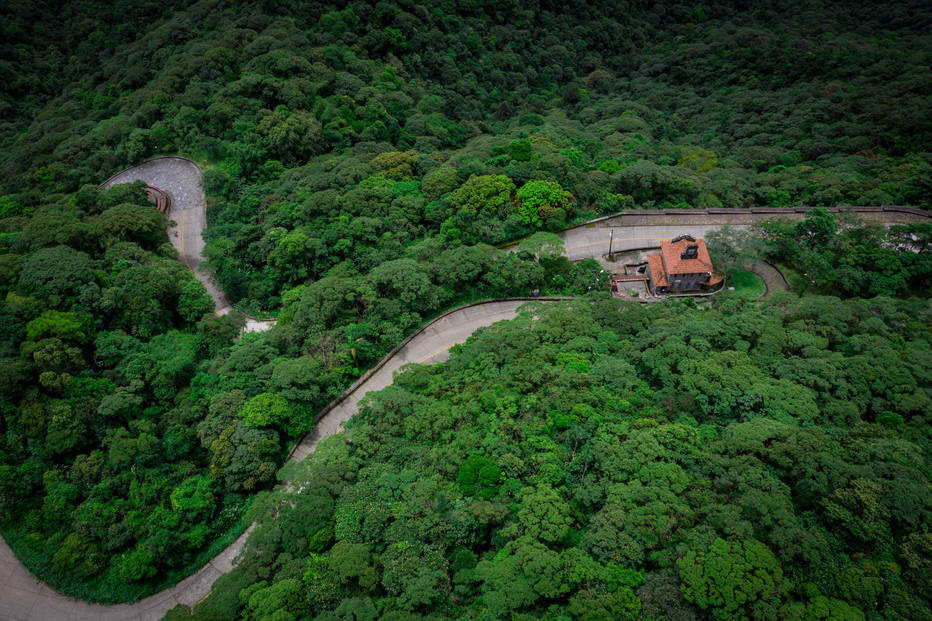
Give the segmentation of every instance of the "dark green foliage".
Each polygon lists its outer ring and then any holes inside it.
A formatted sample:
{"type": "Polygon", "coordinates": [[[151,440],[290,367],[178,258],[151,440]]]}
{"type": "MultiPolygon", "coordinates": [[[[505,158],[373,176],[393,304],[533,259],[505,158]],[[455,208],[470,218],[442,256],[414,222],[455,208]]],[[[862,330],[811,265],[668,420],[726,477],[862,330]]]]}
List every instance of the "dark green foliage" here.
{"type": "MultiPolygon", "coordinates": [[[[227,295],[251,308],[275,309],[286,291],[346,263],[362,273],[402,255],[402,249],[425,234],[442,235],[448,244],[497,243],[625,207],[743,207],[757,205],[928,204],[932,175],[927,155],[930,132],[924,73],[928,10],[905,0],[876,12],[871,3],[826,2],[802,11],[757,11],[729,2],[706,6],[635,3],[620,13],[612,3],[595,2],[580,10],[506,5],[492,14],[458,5],[309,7],[247,3],[221,9],[206,2],[162,13],[158,28],[108,24],[120,11],[109,6],[102,14],[72,3],[54,20],[66,19],[68,36],[49,40],[49,55],[33,62],[25,49],[46,49],[34,37],[48,36],[49,9],[11,11],[5,45],[11,59],[2,87],[6,100],[0,142],[9,154],[0,169],[3,216],[38,215],[16,241],[32,249],[62,243],[89,252],[89,245],[128,238],[151,250],[162,232],[151,209],[133,220],[117,193],[102,201],[90,197],[102,174],[154,154],[180,151],[214,163],[205,185],[215,201],[208,254],[227,295]],[[74,205],[99,218],[85,223],[67,209],[45,210],[42,194],[75,191],[74,205]],[[95,82],[80,79],[89,63],[95,66],[95,82]],[[27,106],[20,105],[24,87],[31,92],[27,106]],[[30,72],[41,70],[41,88],[30,72]]],[[[890,264],[875,294],[904,288],[899,266],[890,264]]],[[[890,263],[887,249],[876,245],[857,262],[890,263]]],[[[833,285],[863,280],[848,268],[839,271],[833,285]]],[[[151,19],[153,4],[131,10],[133,19],[151,19]]]]}
{"type": "MultiPolygon", "coordinates": [[[[889,388],[863,377],[856,344],[883,326],[885,336],[872,341],[877,349],[899,343],[886,366],[907,360],[909,350],[928,348],[930,308],[925,301],[854,300],[779,297],[761,304],[725,297],[702,309],[684,303],[641,306],[597,297],[587,301],[531,307],[518,320],[479,331],[443,365],[410,368],[353,417],[345,431],[321,444],[292,483],[300,492],[270,497],[268,509],[285,506],[279,519],[264,519],[249,544],[251,552],[234,576],[246,614],[268,595],[293,590],[296,578],[307,595],[301,602],[284,603],[296,617],[333,618],[380,601],[380,614],[536,618],[551,616],[624,619],[863,618],[887,614],[929,616],[927,530],[932,523],[926,456],[921,447],[929,424],[928,411],[911,415],[889,388]],[[834,361],[841,373],[820,370],[806,379],[819,385],[819,401],[798,405],[786,400],[812,390],[782,377],[814,360],[834,361]],[[840,404],[864,381],[863,403],[847,418],[837,419],[840,404]],[[896,430],[869,421],[894,414],[904,418],[896,430]],[[883,307],[881,324],[853,322],[883,307]],[[696,381],[714,374],[721,394],[696,381]],[[300,557],[298,575],[282,558],[300,557]],[[303,511],[310,521],[299,526],[294,518],[303,511]],[[832,342],[819,336],[837,329],[832,342]],[[693,363],[690,373],[673,371],[693,363]]],[[[897,371],[897,391],[930,390],[925,371],[897,371]]]]}
{"type": "Polygon", "coordinates": [[[837,216],[823,209],[811,210],[802,220],[771,219],[744,231],[736,231],[727,226],[710,234],[710,251],[717,256],[718,267],[724,271],[741,275],[736,270],[749,260],[756,257],[787,266],[803,276],[792,284],[802,292],[807,291],[837,293],[846,296],[872,297],[877,295],[903,296],[927,293],[932,272],[932,223],[923,222],[887,227],[862,222],[848,214],[837,216]]]}
{"type": "MultiPolygon", "coordinates": [[[[132,2],[9,3],[0,9],[0,512],[4,531],[33,571],[66,592],[102,600],[133,599],[191,569],[199,552],[231,526],[244,496],[271,484],[288,446],[312,426],[314,414],[420,324],[446,308],[475,298],[603,291],[607,275],[596,261],[569,262],[547,231],[624,208],[901,204],[928,207],[932,189],[928,90],[929,9],[922,3],[821,2],[818,6],[762,7],[736,3],[586,3],[571,9],[551,3],[226,3],[132,2]],[[244,308],[280,312],[275,331],[234,341],[241,325],[234,316],[214,317],[208,295],[166,244],[165,221],[136,184],[97,191],[105,176],[151,156],[179,152],[203,163],[209,204],[207,260],[227,296],[244,308]],[[513,254],[492,245],[530,236],[513,254]]],[[[745,300],[711,313],[603,306],[602,314],[548,312],[539,326],[452,362],[451,382],[419,370],[375,406],[382,422],[320,470],[315,496],[281,509],[281,531],[264,534],[249,579],[229,576],[197,614],[204,617],[414,618],[422,614],[622,618],[749,614],[793,618],[876,615],[924,618],[929,569],[927,468],[920,449],[929,408],[926,307],[879,298],[867,304],[816,297],[756,311],[745,300]],[[755,605],[736,613],[719,574],[676,564],[686,556],[742,559],[774,579],[772,593],[749,579],[755,605]],[[785,591],[761,545],[772,553],[784,570],[785,591]],[[678,590],[680,570],[690,575],[688,592],[678,590]]],[[[807,221],[767,224],[764,257],[796,267],[813,291],[846,296],[925,295],[930,277],[928,225],[867,229],[817,211],[807,221]]]]}
{"type": "Polygon", "coordinates": [[[206,402],[192,398],[190,383],[207,359],[227,350],[235,332],[210,334],[197,322],[214,307],[202,284],[170,254],[163,215],[148,205],[135,206],[139,187],[127,187],[87,196],[80,190],[73,200],[87,210],[74,210],[67,199],[53,198],[28,221],[23,229],[35,231],[29,243],[10,249],[19,269],[17,277],[4,280],[0,426],[5,434],[0,449],[0,501],[4,534],[30,568],[55,587],[83,597],[108,601],[134,598],[161,587],[169,576],[190,571],[213,541],[221,541],[237,519],[242,496],[221,494],[225,485],[236,492],[270,480],[282,453],[274,431],[263,435],[260,442],[234,435],[231,459],[208,455],[199,444],[195,428],[206,412],[206,402]],[[60,223],[81,235],[45,236],[50,214],[68,215],[60,223]]]}

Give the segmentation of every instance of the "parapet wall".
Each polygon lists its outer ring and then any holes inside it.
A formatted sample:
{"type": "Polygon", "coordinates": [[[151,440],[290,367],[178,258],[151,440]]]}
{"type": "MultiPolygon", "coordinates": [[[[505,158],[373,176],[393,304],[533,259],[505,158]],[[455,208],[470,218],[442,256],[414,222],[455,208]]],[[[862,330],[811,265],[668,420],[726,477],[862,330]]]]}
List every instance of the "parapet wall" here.
{"type": "MultiPolygon", "coordinates": [[[[582,227],[647,226],[656,225],[722,225],[726,224],[745,225],[752,224],[777,217],[784,217],[790,219],[804,219],[811,207],[790,208],[708,209],[690,209],[628,210],[593,220],[577,226],[582,227]]],[[[932,216],[930,212],[915,208],[899,206],[844,206],[826,208],[830,213],[855,212],[864,220],[870,222],[897,223],[906,223],[929,220],[932,216]]]]}

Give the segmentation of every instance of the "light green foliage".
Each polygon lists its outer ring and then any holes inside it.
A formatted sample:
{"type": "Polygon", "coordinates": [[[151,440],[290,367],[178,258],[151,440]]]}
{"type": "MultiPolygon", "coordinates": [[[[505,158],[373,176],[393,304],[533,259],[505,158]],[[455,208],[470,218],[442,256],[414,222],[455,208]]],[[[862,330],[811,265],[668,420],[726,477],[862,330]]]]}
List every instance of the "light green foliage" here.
{"type": "Polygon", "coordinates": [[[372,160],[370,164],[376,172],[389,179],[396,181],[406,181],[412,178],[417,161],[417,153],[412,150],[407,151],[396,151],[381,153],[372,160]]]}
{"type": "Polygon", "coordinates": [[[818,595],[805,603],[795,602],[785,606],[781,613],[782,619],[805,621],[863,621],[866,617],[861,610],[841,600],[818,595]]]}
{"type": "Polygon", "coordinates": [[[571,194],[563,189],[560,184],[552,181],[530,181],[521,187],[517,192],[518,210],[523,222],[540,226],[543,220],[552,212],[558,209],[566,209],[569,205],[572,198],[571,194]]]}
{"type": "Polygon", "coordinates": [[[65,313],[52,310],[47,310],[26,325],[26,338],[33,341],[37,341],[43,338],[50,337],[82,343],[87,339],[87,322],[73,313],[65,313]]]}
{"type": "Polygon", "coordinates": [[[738,294],[750,297],[760,297],[766,293],[766,287],[761,278],[752,272],[739,270],[731,273],[726,283],[729,288],[733,287],[738,294]]]}
{"type": "Polygon", "coordinates": [[[287,401],[278,393],[271,393],[265,392],[253,397],[246,402],[239,414],[245,424],[251,428],[267,427],[285,422],[290,417],[290,410],[287,401]]]}
{"type": "Polygon", "coordinates": [[[303,599],[302,589],[300,580],[294,579],[285,579],[268,586],[263,582],[243,590],[240,594],[240,598],[246,605],[245,618],[257,621],[293,621],[298,619],[297,612],[301,607],[303,599]]]}
{"type": "Polygon", "coordinates": [[[515,186],[508,177],[501,175],[471,175],[467,181],[449,195],[448,199],[455,208],[467,216],[472,216],[484,213],[503,215],[510,205],[515,186]]]}
{"type": "Polygon", "coordinates": [[[581,354],[565,352],[562,352],[557,355],[556,363],[564,368],[571,369],[580,373],[587,373],[590,369],[590,364],[588,358],[581,354]]]}
{"type": "Polygon", "coordinates": [[[519,507],[517,513],[518,519],[524,528],[524,532],[530,537],[552,543],[561,540],[568,532],[573,520],[569,513],[569,507],[555,490],[546,485],[541,485],[534,488],[524,488],[519,495],[519,507]]]}
{"type": "Polygon", "coordinates": [[[682,589],[685,597],[703,609],[710,610],[715,617],[721,619],[775,618],[783,596],[783,573],[778,561],[766,546],[755,540],[729,541],[717,537],[708,548],[703,550],[690,549],[677,563],[682,581],[682,589]]]}
{"type": "Polygon", "coordinates": [[[526,239],[522,240],[519,244],[519,252],[527,252],[533,255],[538,260],[552,260],[564,255],[564,242],[558,235],[548,232],[538,231],[526,239]]]}
{"type": "Polygon", "coordinates": [[[119,574],[122,579],[128,582],[137,582],[155,575],[156,571],[154,564],[154,557],[149,551],[142,548],[136,548],[124,556],[119,565],[119,574]]]}
{"type": "Polygon", "coordinates": [[[170,502],[173,510],[183,513],[187,521],[194,522],[203,521],[211,516],[215,508],[215,482],[209,477],[202,475],[196,475],[183,480],[170,494],[170,502]]]}
{"type": "Polygon", "coordinates": [[[191,279],[184,284],[181,290],[178,301],[177,309],[182,318],[191,323],[194,323],[213,310],[214,304],[203,285],[195,279],[191,279]]]}
{"type": "Polygon", "coordinates": [[[687,167],[700,173],[706,172],[716,168],[718,155],[713,151],[696,147],[684,146],[680,148],[680,155],[677,163],[678,165],[687,167]]]}

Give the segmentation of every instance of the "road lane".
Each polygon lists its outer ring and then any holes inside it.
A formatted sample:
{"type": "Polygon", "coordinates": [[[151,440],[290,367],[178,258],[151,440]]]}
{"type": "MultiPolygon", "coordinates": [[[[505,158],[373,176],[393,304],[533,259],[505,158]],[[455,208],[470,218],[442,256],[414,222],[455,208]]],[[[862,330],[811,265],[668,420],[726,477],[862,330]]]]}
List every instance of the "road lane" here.
{"type": "MultiPolygon", "coordinates": [[[[178,603],[193,605],[209,595],[211,586],[216,578],[232,569],[248,535],[249,530],[197,572],[174,586],[135,603],[106,606],[79,601],[56,592],[30,574],[19,562],[7,544],[0,538],[0,619],[14,621],[61,619],[102,621],[157,620],[178,603]]],[[[478,328],[515,317],[524,300],[499,300],[456,309],[431,322],[401,347],[381,361],[367,379],[345,392],[343,398],[320,419],[313,432],[299,442],[293,454],[293,460],[301,460],[313,452],[320,440],[340,431],[347,420],[357,411],[359,402],[369,392],[378,390],[392,383],[395,373],[407,363],[435,363],[448,359],[451,347],[467,339],[478,328]]],[[[118,173],[103,183],[101,188],[141,180],[165,190],[172,199],[171,217],[177,224],[170,237],[181,258],[205,286],[216,304],[218,314],[229,313],[233,308],[210,277],[199,269],[203,256],[204,243],[202,234],[206,226],[206,201],[202,187],[200,166],[186,158],[167,157],[154,159],[118,173]]],[[[700,224],[695,213],[682,212],[682,224],[638,224],[622,226],[605,219],[561,232],[569,259],[600,258],[608,252],[610,240],[613,252],[657,246],[660,241],[685,233],[701,237],[711,230],[733,220],[731,215],[705,216],[700,224]]],[[[894,212],[879,219],[888,223],[901,222],[904,214],[894,212]]],[[[252,320],[253,327],[266,328],[271,323],[252,320]]],[[[667,215],[668,220],[677,219],[678,215],[667,215]]],[[[739,223],[734,228],[747,226],[739,223]]]]}

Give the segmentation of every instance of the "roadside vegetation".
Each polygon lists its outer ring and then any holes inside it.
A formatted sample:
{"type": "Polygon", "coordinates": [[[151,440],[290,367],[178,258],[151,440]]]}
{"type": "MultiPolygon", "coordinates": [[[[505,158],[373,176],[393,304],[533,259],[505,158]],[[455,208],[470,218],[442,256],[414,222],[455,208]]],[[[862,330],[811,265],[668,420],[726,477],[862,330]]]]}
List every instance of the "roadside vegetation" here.
{"type": "Polygon", "coordinates": [[[932,186],[931,11],[923,2],[821,2],[796,5],[589,2],[570,11],[553,3],[117,1],[5,4],[0,9],[0,522],[4,537],[35,575],[66,594],[102,602],[130,601],[173,583],[254,517],[262,519],[242,568],[223,578],[194,616],[204,619],[626,618],[929,619],[931,553],[929,511],[929,224],[874,228],[815,209],[804,221],[774,221],[741,235],[725,230],[708,244],[739,285],[745,256],[785,266],[797,294],[758,301],[731,295],[694,309],[690,302],[632,305],[608,301],[607,275],[593,259],[574,263],[561,256],[552,231],[625,208],[878,205],[930,206],[932,186]],[[418,326],[447,308],[475,300],[535,292],[588,297],[479,334],[441,367],[412,369],[300,468],[305,491],[283,505],[270,493],[289,448],[311,427],[315,414],[418,326]],[[162,217],[136,185],[96,190],[108,175],[153,155],[181,154],[202,163],[208,201],[207,264],[236,307],[279,319],[268,333],[241,335],[236,317],[216,318],[204,287],[178,262],[162,217]],[[496,246],[521,239],[516,253],[496,246]]]}
{"type": "Polygon", "coordinates": [[[928,533],[932,510],[925,455],[930,419],[930,307],[927,300],[856,299],[778,294],[765,304],[735,296],[712,297],[704,309],[686,301],[644,305],[597,296],[529,309],[520,319],[481,330],[441,365],[410,367],[301,464],[290,466],[286,475],[298,493],[264,495],[254,513],[261,523],[249,541],[242,565],[216,583],[212,594],[191,613],[181,606],[167,618],[402,619],[432,618],[729,619],[928,619],[928,533]]]}

